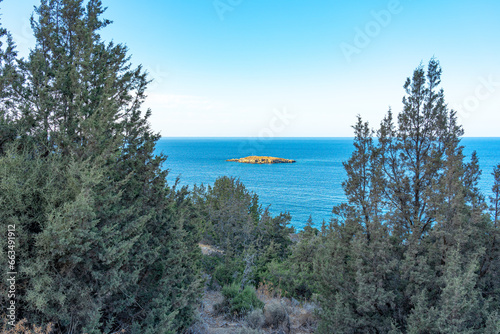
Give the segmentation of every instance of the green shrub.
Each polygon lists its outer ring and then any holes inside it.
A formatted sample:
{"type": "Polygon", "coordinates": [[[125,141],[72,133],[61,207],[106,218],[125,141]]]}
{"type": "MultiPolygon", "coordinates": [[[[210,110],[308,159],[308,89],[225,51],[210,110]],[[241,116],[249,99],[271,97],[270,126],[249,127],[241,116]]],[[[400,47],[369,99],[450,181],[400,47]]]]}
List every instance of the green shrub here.
{"type": "Polygon", "coordinates": [[[273,261],[267,264],[266,270],[262,276],[265,281],[270,283],[281,292],[282,296],[291,297],[302,300],[309,300],[316,291],[315,288],[315,282],[313,277],[307,273],[301,272],[297,265],[295,265],[288,259],[283,262],[273,261]]]}
{"type": "Polygon", "coordinates": [[[216,305],[216,310],[221,313],[224,313],[232,315],[244,315],[250,311],[264,307],[264,303],[258,299],[255,288],[250,286],[246,286],[243,290],[240,290],[239,284],[234,283],[229,286],[225,286],[222,290],[222,294],[224,297],[224,301],[220,304],[216,305]]]}
{"type": "MultiPolygon", "coordinates": [[[[265,304],[257,298],[256,292],[254,288],[249,286],[247,286],[241,291],[238,290],[234,296],[231,301],[231,313],[244,314],[251,310],[258,308],[262,308],[265,304]]],[[[228,296],[233,295],[235,290],[238,286],[234,283],[230,288],[225,290],[228,292],[228,296]]],[[[224,295],[224,289],[223,292],[224,295]]]]}
{"type": "Polygon", "coordinates": [[[239,259],[232,259],[228,261],[222,262],[216,266],[213,273],[212,278],[215,282],[211,282],[211,284],[216,283],[222,286],[228,286],[241,279],[241,276],[244,270],[243,262],[239,259]]]}
{"type": "Polygon", "coordinates": [[[205,273],[209,274],[213,274],[218,266],[220,265],[223,259],[219,256],[207,255],[202,255],[201,262],[201,267],[205,273]]]}

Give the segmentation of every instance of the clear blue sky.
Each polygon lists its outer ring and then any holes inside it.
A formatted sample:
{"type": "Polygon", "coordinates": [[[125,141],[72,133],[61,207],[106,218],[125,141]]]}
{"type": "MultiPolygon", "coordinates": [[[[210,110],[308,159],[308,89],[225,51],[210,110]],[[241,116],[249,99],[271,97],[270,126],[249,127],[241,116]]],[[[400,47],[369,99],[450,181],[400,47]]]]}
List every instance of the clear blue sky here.
{"type": "MultiPolygon", "coordinates": [[[[153,109],[152,126],[164,136],[352,136],[351,126],[359,113],[376,127],[390,105],[396,113],[401,109],[402,84],[422,60],[425,64],[433,55],[440,60],[443,70],[442,82],[449,105],[457,110],[467,136],[500,136],[500,0],[461,1],[401,0],[380,1],[272,0],[145,0],[102,0],[107,9],[104,16],[115,22],[101,33],[104,39],[124,43],[129,47],[133,64],[143,64],[155,81],[150,87],[147,105],[153,109]]],[[[26,55],[34,42],[29,25],[29,18],[38,0],[4,0],[1,4],[2,24],[12,32],[22,55],[26,55]]]]}

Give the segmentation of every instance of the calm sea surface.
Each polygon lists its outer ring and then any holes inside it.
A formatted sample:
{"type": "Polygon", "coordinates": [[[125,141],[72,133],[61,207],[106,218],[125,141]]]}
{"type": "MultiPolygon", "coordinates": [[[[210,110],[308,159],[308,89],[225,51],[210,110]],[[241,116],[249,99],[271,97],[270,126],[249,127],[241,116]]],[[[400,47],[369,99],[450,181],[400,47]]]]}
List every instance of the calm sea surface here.
{"type": "MultiPolygon", "coordinates": [[[[217,177],[225,175],[238,177],[248,189],[257,193],[263,206],[271,205],[270,209],[273,214],[288,210],[292,216],[292,224],[298,228],[302,228],[311,214],[315,225],[319,225],[323,219],[330,220],[332,206],[346,201],[341,185],[346,176],[341,162],[348,160],[353,149],[351,138],[277,138],[264,140],[251,138],[162,138],[157,145],[157,151],[169,155],[165,167],[170,170],[169,179],[171,183],[180,175],[181,185],[213,184],[217,177]],[[260,165],[226,162],[225,159],[246,157],[250,155],[272,156],[297,160],[295,164],[282,164],[260,165]]],[[[473,150],[477,151],[483,173],[480,186],[484,194],[490,195],[493,178],[491,174],[494,166],[500,162],[500,138],[464,138],[461,143],[465,146],[466,162],[473,150]]]]}

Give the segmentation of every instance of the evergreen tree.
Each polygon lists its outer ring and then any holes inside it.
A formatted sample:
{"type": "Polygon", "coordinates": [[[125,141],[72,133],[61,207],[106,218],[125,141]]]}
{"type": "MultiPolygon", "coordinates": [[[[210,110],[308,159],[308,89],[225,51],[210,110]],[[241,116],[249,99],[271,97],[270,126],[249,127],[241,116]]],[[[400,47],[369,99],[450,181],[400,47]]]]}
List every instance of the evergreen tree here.
{"type": "Polygon", "coordinates": [[[490,201],[491,203],[490,210],[492,218],[495,228],[498,228],[499,224],[500,216],[500,163],[494,169],[492,174],[494,178],[494,183],[492,189],[493,196],[490,196],[490,201]]]}
{"type": "Polygon", "coordinates": [[[323,333],[399,333],[488,332],[495,328],[496,322],[490,322],[498,306],[498,240],[494,214],[491,220],[485,213],[486,207],[478,183],[481,174],[477,154],[472,155],[470,163],[464,163],[463,147],[460,142],[463,131],[456,118],[456,113],[447,107],[440,84],[441,69],[436,59],[431,59],[426,70],[420,65],[404,85],[403,110],[398,114],[396,123],[390,109],[377,132],[377,142],[373,138],[374,131],[358,117],[355,127],[354,150],[351,157],[344,165],[348,177],[343,185],[348,202],[333,208],[334,217],[329,227],[323,226],[323,237],[315,263],[315,271],[319,281],[322,309],[319,330],[323,333]]]}
{"type": "Polygon", "coordinates": [[[479,186],[479,182],[482,172],[479,165],[479,159],[476,151],[473,151],[471,157],[471,161],[464,166],[464,185],[466,193],[465,196],[467,203],[472,206],[474,210],[480,209],[480,212],[482,208],[480,207],[484,202],[484,197],[481,193],[479,186]]]}
{"type": "Polygon", "coordinates": [[[288,248],[291,242],[288,234],[294,230],[287,227],[292,217],[286,212],[273,217],[268,208],[262,209],[256,194],[250,191],[236,178],[224,176],[217,179],[213,186],[195,186],[191,197],[201,217],[198,227],[201,232],[203,241],[219,248],[224,252],[223,261],[214,269],[213,276],[219,284],[228,285],[236,281],[242,285],[249,284],[258,284],[265,275],[267,264],[274,260],[282,260],[288,256],[288,248]]]}
{"type": "Polygon", "coordinates": [[[148,123],[151,111],[141,112],[148,82],[146,73],[140,67],[132,69],[125,45],[102,42],[98,31],[111,23],[100,18],[104,11],[100,0],[89,0],[84,7],[82,0],[43,0],[31,20],[37,43],[27,60],[18,60],[17,74],[24,81],[7,96],[2,96],[2,118],[16,133],[2,156],[0,184],[1,188],[2,221],[16,222],[20,235],[21,249],[19,290],[20,316],[39,323],[54,322],[60,332],[108,333],[124,329],[132,333],[177,333],[191,323],[200,291],[197,267],[200,254],[195,226],[198,217],[185,189],[177,190],[166,183],[167,172],[162,167],[166,157],[153,155],[159,135],[152,132],[148,123]]]}
{"type": "Polygon", "coordinates": [[[478,329],[482,327],[484,304],[480,291],[476,288],[477,280],[477,261],[464,260],[457,249],[448,251],[443,278],[443,287],[439,302],[437,304],[437,327],[440,333],[477,333],[478,329]]]}
{"type": "Polygon", "coordinates": [[[370,238],[370,226],[374,220],[378,220],[380,214],[381,190],[381,170],[373,140],[373,132],[369,127],[367,122],[363,122],[359,115],[356,123],[353,127],[355,136],[353,143],[355,149],[348,161],[343,163],[344,168],[347,174],[347,179],[342,184],[344,191],[348,198],[349,204],[354,206],[359,213],[367,230],[368,238],[370,238]]]}
{"type": "Polygon", "coordinates": [[[15,91],[21,83],[16,62],[17,54],[12,37],[8,31],[0,25],[0,155],[5,153],[5,146],[16,137],[16,131],[13,123],[16,118],[16,113],[13,114],[9,113],[16,101],[15,91]]]}
{"type": "Polygon", "coordinates": [[[199,209],[204,217],[203,229],[204,233],[203,238],[210,243],[219,246],[223,250],[227,252],[234,252],[238,253],[250,245],[254,237],[253,232],[257,225],[262,211],[258,204],[258,199],[257,195],[250,192],[244,186],[238,179],[224,176],[217,179],[213,185],[206,188],[203,185],[194,189],[195,201],[198,203],[199,209]]]}
{"type": "Polygon", "coordinates": [[[492,196],[489,197],[490,201],[490,219],[485,220],[484,225],[487,227],[482,231],[481,240],[486,240],[484,244],[485,250],[484,256],[480,261],[480,266],[479,281],[481,290],[485,296],[489,297],[490,305],[491,309],[499,311],[500,307],[500,220],[500,164],[494,167],[493,174],[494,179],[492,189],[492,196]]]}
{"type": "Polygon", "coordinates": [[[422,65],[414,71],[412,79],[408,78],[404,86],[407,95],[403,98],[403,110],[398,116],[398,124],[397,129],[392,122],[391,112],[381,125],[378,135],[381,143],[381,152],[384,156],[384,173],[389,209],[393,214],[394,230],[400,232],[402,239],[412,235],[418,238],[424,235],[435,221],[435,208],[432,203],[437,202],[435,184],[440,178],[444,169],[443,162],[446,158],[446,149],[451,156],[456,154],[458,136],[462,134],[462,129],[455,124],[454,114],[449,112],[444,101],[444,91],[439,89],[441,70],[437,61],[433,59],[429,62],[427,75],[422,65]]]}

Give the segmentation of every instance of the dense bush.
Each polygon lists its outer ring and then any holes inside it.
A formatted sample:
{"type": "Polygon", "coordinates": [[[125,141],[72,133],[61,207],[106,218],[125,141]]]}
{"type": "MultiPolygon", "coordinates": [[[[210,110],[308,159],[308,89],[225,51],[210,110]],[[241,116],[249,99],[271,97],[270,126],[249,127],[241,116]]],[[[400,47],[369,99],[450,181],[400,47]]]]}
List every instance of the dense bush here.
{"type": "Polygon", "coordinates": [[[225,261],[220,262],[215,268],[212,275],[213,284],[217,284],[220,286],[229,286],[233,284],[233,282],[241,281],[241,276],[244,270],[244,264],[239,257],[234,258],[230,258],[226,257],[225,261]]]}
{"type": "MultiPolygon", "coordinates": [[[[18,316],[40,325],[53,324],[56,332],[107,333],[125,330],[130,333],[175,333],[181,331],[192,322],[200,292],[198,265],[201,254],[198,247],[197,214],[185,188],[178,189],[166,183],[167,171],[162,168],[167,157],[153,154],[159,135],[152,132],[148,123],[150,111],[141,111],[148,79],[141,67],[132,68],[124,45],[102,42],[98,31],[111,22],[101,19],[103,9],[100,1],[64,0],[43,1],[36,10],[32,21],[36,44],[26,59],[17,59],[11,43],[1,52],[0,73],[0,221],[6,231],[7,224],[16,226],[17,242],[17,285],[16,297],[18,316]]],[[[2,251],[0,255],[0,265],[6,268],[6,254],[2,251]]],[[[2,306],[9,299],[2,288],[0,298],[2,306]]],[[[1,238],[0,249],[6,249],[6,239],[1,238]]],[[[1,281],[6,282],[4,270],[0,275],[1,281]]]]}
{"type": "Polygon", "coordinates": [[[257,286],[265,275],[267,264],[273,260],[284,260],[288,255],[291,242],[289,236],[293,229],[288,227],[291,218],[289,214],[280,214],[274,217],[270,214],[268,209],[262,209],[258,201],[258,196],[250,191],[237,179],[229,177],[219,177],[212,186],[206,187],[202,185],[194,188],[191,198],[201,218],[199,226],[203,242],[207,242],[223,251],[220,260],[204,260],[205,270],[212,278],[210,287],[230,285],[234,282],[241,282],[245,285],[257,286]]]}
{"type": "Polygon", "coordinates": [[[208,255],[202,255],[200,263],[201,263],[201,267],[205,272],[209,273],[213,273],[223,260],[222,256],[219,256],[210,254],[208,255]]]}
{"type": "Polygon", "coordinates": [[[290,254],[287,258],[280,260],[273,260],[267,263],[265,270],[262,273],[262,279],[271,284],[274,288],[278,289],[283,296],[292,297],[303,300],[307,300],[311,298],[313,294],[318,292],[316,279],[313,268],[314,260],[317,254],[321,239],[318,230],[312,227],[312,220],[310,219],[304,229],[295,235],[296,242],[290,248],[290,254]]]}
{"type": "Polygon", "coordinates": [[[232,316],[237,316],[244,315],[253,310],[261,308],[264,306],[264,303],[258,299],[255,288],[249,286],[245,286],[242,290],[240,284],[233,283],[232,285],[227,286],[223,287],[222,292],[224,299],[222,303],[217,305],[216,307],[219,312],[222,312],[232,316]]]}

